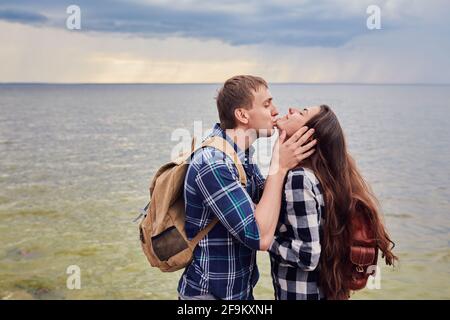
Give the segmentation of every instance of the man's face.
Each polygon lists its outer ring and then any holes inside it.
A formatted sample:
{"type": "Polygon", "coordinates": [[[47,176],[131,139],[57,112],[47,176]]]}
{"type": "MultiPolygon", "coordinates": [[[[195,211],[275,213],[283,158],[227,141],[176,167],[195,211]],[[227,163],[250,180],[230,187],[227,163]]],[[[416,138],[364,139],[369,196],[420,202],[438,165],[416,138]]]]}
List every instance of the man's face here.
{"type": "Polygon", "coordinates": [[[258,137],[268,137],[272,136],[275,131],[276,117],[278,115],[278,111],[275,105],[273,104],[272,97],[268,89],[263,86],[256,92],[254,92],[254,99],[252,107],[248,112],[249,115],[248,124],[249,129],[255,129],[258,137]]]}

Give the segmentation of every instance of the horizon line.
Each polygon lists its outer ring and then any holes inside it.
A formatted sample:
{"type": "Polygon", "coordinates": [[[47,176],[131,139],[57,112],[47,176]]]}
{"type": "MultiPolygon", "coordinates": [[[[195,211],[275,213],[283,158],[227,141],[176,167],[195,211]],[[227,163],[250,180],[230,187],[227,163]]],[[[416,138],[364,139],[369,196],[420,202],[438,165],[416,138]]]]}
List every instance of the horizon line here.
{"type": "MultiPolygon", "coordinates": [[[[225,82],[122,82],[55,82],[0,82],[0,85],[220,85],[225,82]]],[[[307,85],[374,85],[374,86],[378,85],[383,86],[383,85],[404,86],[450,86],[450,83],[401,83],[363,82],[269,82],[269,86],[275,84],[275,85],[280,84],[307,85]]]]}

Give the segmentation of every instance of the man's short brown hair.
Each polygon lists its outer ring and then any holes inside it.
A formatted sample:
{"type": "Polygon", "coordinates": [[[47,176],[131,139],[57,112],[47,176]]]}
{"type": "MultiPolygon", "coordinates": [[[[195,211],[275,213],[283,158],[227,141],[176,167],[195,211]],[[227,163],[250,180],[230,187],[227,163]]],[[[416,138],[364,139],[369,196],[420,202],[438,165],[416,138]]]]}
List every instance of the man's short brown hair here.
{"type": "Polygon", "coordinates": [[[263,86],[268,89],[268,85],[266,81],[260,77],[248,75],[238,75],[227,80],[219,91],[216,99],[217,101],[217,107],[219,115],[220,123],[222,129],[232,129],[236,127],[234,112],[236,108],[244,107],[248,109],[252,107],[254,96],[253,92],[256,92],[263,86]]]}

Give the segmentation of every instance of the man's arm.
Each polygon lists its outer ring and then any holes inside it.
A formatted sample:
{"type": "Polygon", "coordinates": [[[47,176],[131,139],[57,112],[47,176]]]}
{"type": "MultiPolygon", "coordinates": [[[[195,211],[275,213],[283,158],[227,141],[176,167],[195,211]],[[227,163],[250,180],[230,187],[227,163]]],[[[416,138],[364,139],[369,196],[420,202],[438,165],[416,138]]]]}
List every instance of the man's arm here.
{"type": "Polygon", "coordinates": [[[200,170],[198,172],[195,181],[204,199],[204,204],[208,206],[214,213],[225,228],[238,240],[245,245],[254,250],[258,250],[260,246],[260,236],[254,213],[254,205],[250,197],[246,191],[237,180],[235,175],[220,152],[209,152],[209,148],[204,148],[202,152],[204,153],[200,170]]]}
{"type": "Polygon", "coordinates": [[[299,162],[309,156],[315,150],[309,150],[315,145],[315,140],[302,147],[312,134],[311,130],[304,134],[308,128],[304,127],[285,142],[285,134],[281,135],[274,148],[274,153],[269,171],[269,176],[266,181],[264,193],[256,208],[247,192],[236,179],[235,175],[218,152],[210,153],[217,155],[208,157],[207,147],[204,150],[206,158],[202,159],[202,166],[195,179],[197,185],[204,198],[204,202],[214,213],[226,229],[238,240],[250,248],[257,250],[267,250],[272,241],[277,223],[281,204],[281,195],[284,178],[288,170],[298,165],[299,162]]]}
{"type": "Polygon", "coordinates": [[[291,137],[285,141],[286,134],[283,131],[274,147],[274,150],[269,170],[269,174],[265,184],[264,192],[255,210],[254,215],[260,231],[260,250],[264,251],[268,250],[273,239],[279,216],[281,205],[281,198],[284,180],[286,173],[291,169],[295,167],[303,160],[311,155],[315,151],[311,148],[316,144],[316,139],[304,145],[314,132],[314,129],[309,129],[306,127],[302,127],[291,137]]]}

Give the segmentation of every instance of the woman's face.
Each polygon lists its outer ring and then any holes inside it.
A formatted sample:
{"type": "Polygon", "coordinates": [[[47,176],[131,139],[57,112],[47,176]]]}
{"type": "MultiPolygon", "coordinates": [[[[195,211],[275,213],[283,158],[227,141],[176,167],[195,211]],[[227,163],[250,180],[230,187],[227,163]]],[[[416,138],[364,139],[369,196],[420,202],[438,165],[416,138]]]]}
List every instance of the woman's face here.
{"type": "Polygon", "coordinates": [[[289,108],[288,114],[283,117],[279,118],[276,122],[276,126],[277,126],[279,130],[285,130],[288,138],[291,136],[303,126],[312,118],[316,115],[320,113],[320,106],[316,106],[314,107],[309,107],[302,109],[293,108],[289,108]]]}

